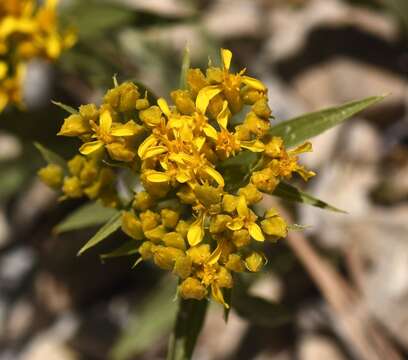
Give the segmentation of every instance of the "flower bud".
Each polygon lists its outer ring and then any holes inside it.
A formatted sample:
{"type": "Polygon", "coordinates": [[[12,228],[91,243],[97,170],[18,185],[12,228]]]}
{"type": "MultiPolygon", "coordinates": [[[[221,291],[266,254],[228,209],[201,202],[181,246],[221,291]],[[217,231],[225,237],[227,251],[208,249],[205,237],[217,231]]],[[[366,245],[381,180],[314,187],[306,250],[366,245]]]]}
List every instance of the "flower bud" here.
{"type": "Polygon", "coordinates": [[[173,272],[182,279],[186,278],[191,274],[192,270],[192,261],[190,257],[188,256],[181,256],[176,259],[174,267],[173,272]]]}
{"type": "Polygon", "coordinates": [[[242,261],[241,257],[237,254],[230,254],[227,262],[225,265],[228,270],[236,272],[241,272],[245,270],[244,262],[242,261]]]}
{"type": "Polygon", "coordinates": [[[79,198],[79,197],[83,196],[83,192],[80,181],[77,177],[69,177],[64,180],[62,190],[68,197],[73,198],[79,198]]]}
{"type": "Polygon", "coordinates": [[[145,237],[155,243],[159,243],[162,240],[166,233],[166,231],[163,225],[160,225],[156,227],[155,228],[144,232],[145,237]]]}
{"type": "Polygon", "coordinates": [[[62,184],[63,178],[63,169],[58,165],[54,164],[50,164],[45,167],[39,170],[38,173],[39,176],[44,183],[53,188],[60,188],[62,184]]]}
{"type": "Polygon", "coordinates": [[[195,264],[201,265],[204,264],[210,255],[210,246],[207,244],[203,244],[201,245],[195,246],[188,249],[187,251],[188,257],[189,255],[193,262],[195,264]]]}
{"type": "Polygon", "coordinates": [[[175,232],[171,232],[166,234],[163,236],[163,242],[164,242],[166,246],[168,246],[184,250],[186,246],[185,241],[181,235],[179,233],[175,232]]]}
{"type": "Polygon", "coordinates": [[[209,229],[210,233],[215,234],[223,232],[226,228],[226,224],[232,220],[231,216],[223,214],[221,214],[211,217],[210,225],[209,229]]]}
{"type": "Polygon", "coordinates": [[[189,277],[183,281],[179,287],[179,291],[182,298],[187,299],[193,299],[200,300],[204,299],[207,294],[207,290],[206,289],[201,283],[198,279],[190,277],[189,277]]]}
{"type": "Polygon", "coordinates": [[[161,121],[162,116],[162,112],[158,106],[154,105],[144,110],[140,111],[139,116],[140,118],[147,126],[154,127],[159,125],[161,121]]]}
{"type": "Polygon", "coordinates": [[[143,232],[141,223],[132,212],[124,212],[122,215],[122,225],[121,227],[123,231],[124,232],[129,236],[136,240],[140,240],[144,238],[144,234],[143,232]]]}
{"type": "Polygon", "coordinates": [[[165,270],[173,270],[174,265],[178,257],[184,257],[184,253],[182,250],[171,247],[157,246],[154,251],[153,254],[153,259],[156,265],[165,270]]]}
{"type": "Polygon", "coordinates": [[[264,257],[260,254],[254,251],[249,256],[245,258],[245,265],[248,270],[252,272],[257,272],[261,269],[264,264],[264,257]]]}
{"type": "Polygon", "coordinates": [[[144,241],[140,246],[138,250],[143,260],[148,260],[152,258],[155,247],[155,246],[152,242],[148,241],[144,241]]]}
{"type": "Polygon", "coordinates": [[[239,229],[241,230],[234,231],[232,236],[232,240],[235,246],[240,247],[242,247],[247,245],[251,242],[249,232],[245,229],[239,229]]]}
{"type": "Polygon", "coordinates": [[[175,104],[178,111],[182,114],[187,115],[191,115],[195,110],[195,105],[188,91],[182,90],[176,90],[172,92],[171,91],[171,96],[175,104]]]}
{"type": "Polygon", "coordinates": [[[239,189],[238,194],[238,195],[243,196],[244,196],[248,205],[252,205],[257,203],[262,200],[263,196],[261,192],[258,190],[256,186],[250,183],[244,187],[239,189]]]}
{"type": "Polygon", "coordinates": [[[132,206],[134,209],[142,211],[146,210],[152,207],[154,203],[153,199],[152,198],[149,193],[145,191],[142,191],[135,194],[132,206]]]}
{"type": "Polygon", "coordinates": [[[271,115],[272,112],[268,104],[267,99],[268,98],[264,97],[255,102],[255,103],[252,107],[253,112],[258,116],[264,119],[268,120],[271,115]]]}
{"type": "Polygon", "coordinates": [[[146,211],[141,213],[140,216],[141,221],[143,230],[145,232],[149,230],[153,229],[157,226],[158,226],[160,218],[159,214],[153,212],[149,210],[146,211]]]}
{"type": "Polygon", "coordinates": [[[170,229],[171,229],[175,228],[178,222],[180,216],[179,212],[175,211],[171,209],[162,209],[161,212],[162,224],[166,227],[170,229]]]}
{"type": "Polygon", "coordinates": [[[57,135],[75,137],[83,135],[91,131],[91,129],[88,121],[87,121],[79,115],[77,114],[72,114],[67,118],[65,119],[60,131],[59,131],[57,135]]]}

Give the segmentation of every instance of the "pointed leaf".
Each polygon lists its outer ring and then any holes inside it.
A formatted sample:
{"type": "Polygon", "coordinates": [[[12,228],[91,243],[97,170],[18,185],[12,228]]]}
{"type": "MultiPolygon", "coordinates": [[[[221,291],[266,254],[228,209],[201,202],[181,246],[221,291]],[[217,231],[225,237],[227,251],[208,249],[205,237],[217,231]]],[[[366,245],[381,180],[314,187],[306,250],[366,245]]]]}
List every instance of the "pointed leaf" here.
{"type": "Polygon", "coordinates": [[[167,360],[188,360],[192,359],[194,348],[202,327],[204,323],[208,302],[207,300],[186,300],[180,299],[179,307],[175,329],[171,337],[167,356],[167,360]]]}
{"type": "Polygon", "coordinates": [[[78,253],[78,256],[90,248],[98,244],[110,235],[119,229],[121,225],[121,220],[122,214],[123,213],[119,212],[113,216],[104,226],[100,228],[96,234],[82,247],[78,253]]]}
{"type": "Polygon", "coordinates": [[[60,102],[52,101],[53,104],[59,107],[67,112],[71,114],[78,114],[78,111],[72,107],[68,105],[64,104],[60,102]]]}
{"type": "Polygon", "coordinates": [[[337,208],[300,190],[294,186],[285,182],[280,182],[272,194],[273,195],[277,196],[286,200],[307,204],[327,210],[329,210],[346,214],[347,212],[337,208]]]}
{"type": "Polygon", "coordinates": [[[55,164],[60,166],[65,171],[67,171],[67,164],[65,160],[60,156],[51,150],[45,147],[39,143],[35,142],[34,145],[41,154],[46,162],[50,164],[55,164]]]}
{"type": "Polygon", "coordinates": [[[279,136],[283,138],[286,146],[291,147],[298,145],[311,138],[318,135],[331,128],[339,124],[370,106],[375,104],[384,99],[385,96],[374,96],[362,100],[346,103],[337,107],[328,108],[324,110],[303,115],[287,121],[282,122],[271,128],[269,134],[273,136],[279,136]]]}
{"type": "Polygon", "coordinates": [[[125,243],[121,246],[112,252],[100,255],[100,257],[102,261],[109,258],[121,257],[126,256],[130,256],[138,253],[139,244],[138,242],[134,240],[130,240],[125,243]]]}
{"type": "Polygon", "coordinates": [[[76,230],[99,225],[106,223],[110,219],[119,212],[115,209],[107,208],[98,203],[90,202],[80,207],[71,213],[54,228],[54,232],[58,234],[69,231],[76,230]]]}
{"type": "Polygon", "coordinates": [[[180,89],[186,89],[187,87],[187,73],[190,67],[190,51],[188,45],[186,45],[183,56],[181,69],[180,78],[180,89]]]}

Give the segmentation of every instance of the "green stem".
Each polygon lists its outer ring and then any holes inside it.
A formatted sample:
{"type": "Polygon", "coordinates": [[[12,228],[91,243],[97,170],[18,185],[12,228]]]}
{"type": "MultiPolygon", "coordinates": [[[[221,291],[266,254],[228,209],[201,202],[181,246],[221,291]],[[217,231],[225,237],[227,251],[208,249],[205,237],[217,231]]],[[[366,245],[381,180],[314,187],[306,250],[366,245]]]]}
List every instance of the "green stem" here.
{"type": "Polygon", "coordinates": [[[178,311],[174,330],[170,338],[167,357],[167,360],[191,360],[196,343],[198,337],[203,326],[205,319],[208,302],[204,300],[199,301],[195,300],[186,300],[180,299],[178,311]]]}

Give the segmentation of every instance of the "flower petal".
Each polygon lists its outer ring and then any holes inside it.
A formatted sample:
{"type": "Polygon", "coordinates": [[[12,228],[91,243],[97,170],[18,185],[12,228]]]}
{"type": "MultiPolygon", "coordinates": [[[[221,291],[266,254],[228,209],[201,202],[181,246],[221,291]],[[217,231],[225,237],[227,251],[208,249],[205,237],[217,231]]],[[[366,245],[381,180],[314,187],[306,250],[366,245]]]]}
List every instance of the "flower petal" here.
{"type": "Polygon", "coordinates": [[[218,134],[215,128],[208,124],[206,124],[205,126],[204,124],[203,130],[206,135],[207,136],[216,141],[218,138],[218,134]]]}
{"type": "Polygon", "coordinates": [[[212,168],[208,166],[203,167],[203,171],[215,180],[219,185],[223,187],[225,185],[224,180],[222,176],[219,172],[212,168]]]}
{"type": "Polygon", "coordinates": [[[141,159],[142,158],[149,147],[154,146],[156,145],[158,141],[156,137],[153,135],[151,135],[145,139],[139,146],[138,151],[138,155],[141,159]]]}
{"type": "Polygon", "coordinates": [[[261,141],[257,140],[252,140],[254,141],[241,141],[240,144],[241,148],[247,149],[248,150],[252,152],[262,152],[265,150],[265,146],[261,141]]]}
{"type": "Polygon", "coordinates": [[[226,49],[221,49],[221,55],[223,66],[225,70],[229,70],[230,68],[231,61],[232,57],[232,53],[230,50],[226,49]]]}
{"type": "Polygon", "coordinates": [[[107,110],[105,110],[101,115],[99,121],[99,125],[102,133],[109,134],[111,129],[112,123],[112,118],[110,112],[107,110]]]}
{"type": "Polygon", "coordinates": [[[265,92],[267,89],[263,83],[259,80],[248,76],[242,76],[242,82],[247,85],[249,86],[249,87],[262,92],[265,92]]]}
{"type": "Polygon", "coordinates": [[[211,286],[212,297],[218,302],[228,309],[229,307],[229,306],[225,301],[222,292],[220,288],[216,283],[212,283],[211,286]]]}
{"type": "Polygon", "coordinates": [[[155,183],[164,183],[170,181],[170,179],[171,179],[169,175],[163,172],[153,171],[152,171],[146,175],[146,179],[148,182],[155,183]]]}
{"type": "Polygon", "coordinates": [[[225,129],[227,128],[229,118],[230,118],[231,113],[228,108],[228,102],[226,101],[224,101],[222,110],[220,112],[217,117],[217,121],[220,126],[221,127],[225,129]]]}
{"type": "Polygon", "coordinates": [[[98,140],[94,141],[85,143],[80,147],[79,152],[84,155],[88,155],[96,151],[102,147],[104,145],[102,141],[98,140]]]}
{"type": "Polygon", "coordinates": [[[239,216],[245,218],[249,215],[249,211],[245,197],[241,195],[239,198],[237,206],[237,211],[239,216]]]}
{"type": "Polygon", "coordinates": [[[204,215],[200,215],[197,219],[190,227],[188,231],[187,238],[190,245],[190,246],[194,246],[198,244],[203,240],[204,236],[204,215]]]}
{"type": "Polygon", "coordinates": [[[140,159],[144,160],[148,158],[154,157],[161,154],[165,153],[169,150],[166,147],[162,146],[155,146],[147,149],[143,155],[144,156],[140,159]]]}
{"type": "Polygon", "coordinates": [[[125,137],[127,136],[131,136],[135,135],[135,131],[124,125],[120,125],[111,129],[110,133],[114,136],[121,136],[125,137]]]}
{"type": "Polygon", "coordinates": [[[171,112],[167,103],[165,99],[163,98],[159,98],[157,101],[157,103],[161,110],[166,116],[166,117],[170,117],[171,113],[171,112]]]}
{"type": "Polygon", "coordinates": [[[248,224],[248,231],[252,238],[257,241],[263,242],[265,239],[265,238],[261,229],[255,222],[251,222],[253,223],[248,224]]]}
{"type": "Polygon", "coordinates": [[[290,150],[288,150],[288,154],[291,155],[296,155],[307,152],[312,152],[313,150],[311,142],[307,142],[299,146],[294,149],[290,150]]]}
{"type": "Polygon", "coordinates": [[[212,85],[214,86],[208,86],[201,89],[198,94],[196,100],[196,106],[198,110],[199,110],[201,114],[205,114],[206,111],[208,106],[211,99],[221,92],[221,88],[217,85],[212,85]]]}

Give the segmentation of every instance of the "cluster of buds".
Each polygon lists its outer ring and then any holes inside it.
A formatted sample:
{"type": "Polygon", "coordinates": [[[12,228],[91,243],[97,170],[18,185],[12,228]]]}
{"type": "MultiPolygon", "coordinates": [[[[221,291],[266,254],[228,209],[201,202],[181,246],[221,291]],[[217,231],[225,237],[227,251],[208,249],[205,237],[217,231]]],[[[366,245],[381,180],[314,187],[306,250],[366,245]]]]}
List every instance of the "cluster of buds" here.
{"type": "Polygon", "coordinates": [[[75,32],[71,30],[63,32],[60,31],[56,12],[57,0],[46,0],[42,6],[37,6],[37,1],[33,0],[5,0],[0,2],[0,113],[10,102],[22,106],[22,85],[27,64],[32,58],[41,58],[50,60],[54,60],[58,58],[63,50],[72,46],[76,40],[75,32]]]}
{"type": "Polygon", "coordinates": [[[70,175],[64,175],[54,164],[40,171],[40,176],[50,185],[61,188],[66,197],[87,196],[92,199],[98,198],[122,209],[122,230],[135,241],[141,260],[152,260],[158,267],[172,272],[180,278],[179,293],[185,299],[202,299],[210,295],[221,304],[227,306],[222,289],[233,287],[233,273],[246,271],[258,272],[266,262],[261,244],[287,235],[287,224],[275,209],[270,209],[263,214],[256,213],[254,206],[262,201],[265,192],[271,194],[282,179],[289,179],[294,172],[307,179],[315,174],[298,164],[298,154],[312,149],[309,143],[292,150],[286,150],[282,139],[270,135],[271,110],[268,105],[267,89],[262,82],[245,74],[245,70],[235,74],[230,71],[232,54],[229,50],[221,49],[221,67],[209,66],[205,74],[199,69],[189,69],[186,75],[187,89],[178,89],[170,93],[174,106],[161,97],[152,104],[134,83],[126,82],[108,91],[101,106],[87,105],[80,107],[79,112],[66,118],[58,135],[76,137],[82,140],[78,156],[70,161],[70,175]],[[257,154],[259,159],[257,169],[249,175],[243,187],[232,190],[223,174],[223,163],[245,151],[257,154]],[[116,200],[113,171],[119,166],[127,168],[137,176],[143,189],[135,193],[133,201],[125,208],[116,200]],[[114,165],[108,175],[101,176],[110,164],[114,165]],[[92,170],[84,170],[88,165],[92,170]]]}

